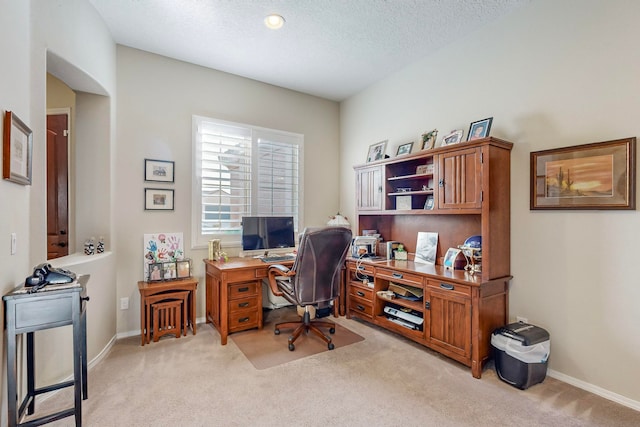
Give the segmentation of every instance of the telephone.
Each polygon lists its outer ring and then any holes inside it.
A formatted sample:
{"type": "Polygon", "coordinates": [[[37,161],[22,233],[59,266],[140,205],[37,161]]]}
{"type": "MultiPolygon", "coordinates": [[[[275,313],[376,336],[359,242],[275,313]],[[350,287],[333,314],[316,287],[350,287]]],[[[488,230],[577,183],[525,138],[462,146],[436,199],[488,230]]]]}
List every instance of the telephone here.
{"type": "Polygon", "coordinates": [[[368,236],[356,236],[352,239],[351,252],[352,257],[356,258],[371,257],[375,257],[377,252],[377,243],[378,239],[376,237],[368,236]]]}
{"type": "Polygon", "coordinates": [[[32,287],[36,290],[41,288],[48,284],[59,284],[70,283],[76,279],[76,274],[70,271],[60,268],[55,268],[47,263],[42,263],[35,267],[31,276],[27,277],[25,281],[25,287],[32,287]]]}

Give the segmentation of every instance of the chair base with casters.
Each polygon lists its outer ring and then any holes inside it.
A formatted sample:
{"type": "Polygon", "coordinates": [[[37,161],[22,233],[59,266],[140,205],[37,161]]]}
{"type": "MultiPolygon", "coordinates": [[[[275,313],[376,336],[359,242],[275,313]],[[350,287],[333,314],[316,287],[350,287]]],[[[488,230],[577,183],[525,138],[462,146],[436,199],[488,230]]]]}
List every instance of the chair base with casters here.
{"type": "Polygon", "coordinates": [[[325,321],[311,321],[311,314],[308,308],[310,306],[306,306],[301,321],[295,322],[284,322],[276,324],[274,330],[275,335],[280,335],[280,329],[289,328],[295,328],[294,330],[288,339],[288,347],[290,351],[294,351],[295,347],[294,343],[300,335],[304,332],[307,334],[311,331],[326,342],[329,350],[334,350],[334,345],[331,338],[322,332],[319,327],[329,328],[329,334],[335,334],[335,325],[333,322],[325,321]]]}
{"type": "Polygon", "coordinates": [[[334,350],[334,345],[330,337],[321,331],[319,327],[328,328],[330,334],[335,333],[335,324],[327,321],[312,321],[318,310],[325,310],[339,297],[340,287],[345,258],[351,243],[352,234],[350,229],[343,227],[326,227],[322,228],[308,228],[302,233],[295,262],[291,267],[276,264],[270,265],[268,272],[269,286],[274,295],[283,297],[290,302],[298,307],[298,313],[302,318],[301,322],[286,322],[277,324],[274,331],[277,336],[282,328],[294,328],[293,332],[288,339],[288,347],[291,352],[295,349],[294,343],[304,331],[306,335],[310,332],[319,337],[326,343],[329,350],[334,350]]]}

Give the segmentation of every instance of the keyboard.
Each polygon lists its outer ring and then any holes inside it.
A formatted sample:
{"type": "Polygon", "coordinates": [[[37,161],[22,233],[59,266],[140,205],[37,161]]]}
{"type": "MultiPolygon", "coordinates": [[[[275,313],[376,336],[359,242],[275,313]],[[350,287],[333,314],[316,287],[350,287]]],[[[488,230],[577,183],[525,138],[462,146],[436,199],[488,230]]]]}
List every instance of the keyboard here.
{"type": "Polygon", "coordinates": [[[286,261],[290,261],[295,259],[295,255],[281,255],[277,256],[268,256],[261,258],[262,261],[267,263],[272,262],[286,261]]]}

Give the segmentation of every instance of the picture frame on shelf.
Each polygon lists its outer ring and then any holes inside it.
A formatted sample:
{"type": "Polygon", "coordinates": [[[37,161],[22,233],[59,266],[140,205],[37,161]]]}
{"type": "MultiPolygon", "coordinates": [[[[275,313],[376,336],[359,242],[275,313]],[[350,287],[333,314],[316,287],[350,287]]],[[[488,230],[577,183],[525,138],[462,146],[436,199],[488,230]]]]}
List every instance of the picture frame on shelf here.
{"type": "Polygon", "coordinates": [[[438,241],[438,232],[418,232],[414,262],[435,265],[436,261],[436,256],[438,241]]]}
{"type": "Polygon", "coordinates": [[[480,120],[471,123],[468,134],[467,141],[488,137],[489,136],[490,130],[492,123],[493,117],[480,120]]]}
{"type": "Polygon", "coordinates": [[[181,260],[176,262],[177,266],[177,278],[186,278],[191,277],[191,260],[189,259],[184,259],[186,260],[181,260]]]}
{"type": "Polygon", "coordinates": [[[175,175],[174,171],[175,167],[175,162],[162,160],[149,159],[145,159],[145,181],[150,182],[158,182],[175,183],[175,175]]]}
{"type": "Polygon", "coordinates": [[[434,208],[434,199],[433,195],[428,195],[425,202],[424,207],[425,210],[433,210],[434,208]]]}
{"type": "Polygon", "coordinates": [[[367,158],[367,162],[371,162],[384,159],[386,151],[386,147],[388,140],[384,140],[375,144],[370,145],[367,158]]]}
{"type": "Polygon", "coordinates": [[[455,248],[449,248],[446,253],[443,261],[443,265],[445,269],[449,269],[454,270],[455,268],[456,261],[457,257],[461,254],[462,250],[455,248]]]}
{"type": "Polygon", "coordinates": [[[430,174],[433,173],[434,169],[434,165],[432,164],[426,164],[424,165],[418,165],[416,168],[416,175],[430,174]]]}
{"type": "Polygon", "coordinates": [[[398,146],[396,156],[405,155],[405,154],[409,154],[411,153],[414,142],[410,142],[408,143],[402,144],[398,146]]]}
{"type": "Polygon", "coordinates": [[[148,265],[148,275],[147,280],[148,282],[161,281],[163,280],[163,270],[162,272],[163,264],[161,263],[152,263],[148,265]]]}
{"type": "Polygon", "coordinates": [[[437,139],[438,130],[437,129],[433,129],[432,131],[422,134],[422,142],[423,140],[422,150],[427,150],[432,149],[435,147],[436,137],[437,139]]]}
{"type": "Polygon", "coordinates": [[[449,145],[456,144],[462,141],[463,135],[463,131],[464,130],[460,129],[459,130],[455,130],[450,133],[449,134],[444,136],[443,139],[442,144],[445,145],[449,145]]]}
{"type": "Polygon", "coordinates": [[[636,202],[636,137],[538,151],[530,153],[530,210],[635,210],[636,202]]]}
{"type": "Polygon", "coordinates": [[[174,189],[148,188],[144,188],[144,194],[145,210],[174,210],[174,189]]]}
{"type": "Polygon", "coordinates": [[[176,262],[174,261],[171,261],[167,262],[163,262],[162,265],[163,279],[166,280],[172,280],[177,278],[177,273],[176,262]]]}
{"type": "Polygon", "coordinates": [[[31,185],[32,181],[32,161],[33,133],[29,127],[14,113],[10,111],[6,111],[4,121],[3,144],[3,178],[14,183],[25,185],[31,185]]]}

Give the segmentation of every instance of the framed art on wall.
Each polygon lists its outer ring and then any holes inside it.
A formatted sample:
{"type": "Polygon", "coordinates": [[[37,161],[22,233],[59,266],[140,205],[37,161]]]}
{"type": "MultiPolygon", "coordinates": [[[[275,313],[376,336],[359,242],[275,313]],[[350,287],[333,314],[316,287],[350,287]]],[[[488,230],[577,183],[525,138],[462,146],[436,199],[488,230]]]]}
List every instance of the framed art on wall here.
{"type": "Polygon", "coordinates": [[[145,181],[154,182],[164,182],[173,183],[175,178],[174,177],[174,169],[175,163],[172,161],[168,161],[149,159],[145,159],[145,181]]]}
{"type": "Polygon", "coordinates": [[[530,210],[558,209],[635,210],[636,152],[636,137],[540,151],[530,153],[530,210]]]}
{"type": "Polygon", "coordinates": [[[31,185],[32,177],[32,157],[33,133],[15,114],[10,111],[6,111],[4,122],[3,149],[3,178],[16,183],[26,185],[31,185]]]}
{"type": "Polygon", "coordinates": [[[174,210],[174,190],[170,189],[146,188],[144,189],[145,195],[145,210],[174,210]]]}

